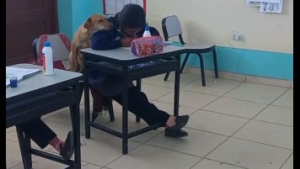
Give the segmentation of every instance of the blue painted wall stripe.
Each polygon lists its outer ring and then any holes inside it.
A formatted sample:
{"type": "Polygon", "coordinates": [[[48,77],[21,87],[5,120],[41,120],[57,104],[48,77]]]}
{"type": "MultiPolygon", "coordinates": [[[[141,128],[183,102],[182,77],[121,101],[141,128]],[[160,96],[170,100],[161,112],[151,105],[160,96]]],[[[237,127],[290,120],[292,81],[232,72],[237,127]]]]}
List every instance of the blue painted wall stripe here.
{"type": "MultiPolygon", "coordinates": [[[[218,65],[219,71],[235,73],[263,77],[279,79],[288,80],[293,80],[293,54],[289,54],[273,52],[243,49],[224,47],[218,46],[216,47],[218,58],[218,65]]],[[[205,66],[205,69],[213,69],[213,64],[212,53],[203,54],[205,66]]],[[[190,55],[189,59],[186,66],[192,67],[199,68],[200,62],[196,55],[190,55]]],[[[174,44],[179,45],[176,41],[174,44]]]]}

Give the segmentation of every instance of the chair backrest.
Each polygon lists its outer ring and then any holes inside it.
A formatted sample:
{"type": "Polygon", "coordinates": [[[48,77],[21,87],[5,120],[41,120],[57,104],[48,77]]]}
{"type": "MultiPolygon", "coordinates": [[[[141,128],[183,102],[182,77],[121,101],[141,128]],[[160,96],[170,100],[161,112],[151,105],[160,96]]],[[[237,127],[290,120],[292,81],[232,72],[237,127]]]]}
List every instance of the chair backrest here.
{"type": "Polygon", "coordinates": [[[33,42],[33,50],[34,58],[36,62],[38,65],[42,65],[42,51],[44,44],[44,42],[48,41],[51,43],[51,47],[53,51],[53,54],[54,68],[60,69],[67,70],[70,68],[69,61],[69,55],[71,48],[71,43],[67,36],[66,35],[61,33],[56,33],[58,34],[50,34],[42,35],[38,38],[36,38],[33,42]]]}
{"type": "Polygon", "coordinates": [[[182,30],[180,22],[177,16],[173,15],[171,16],[170,16],[163,18],[162,23],[162,27],[165,40],[168,41],[168,39],[175,36],[179,36],[179,38],[182,44],[184,44],[182,37],[182,30]]]}

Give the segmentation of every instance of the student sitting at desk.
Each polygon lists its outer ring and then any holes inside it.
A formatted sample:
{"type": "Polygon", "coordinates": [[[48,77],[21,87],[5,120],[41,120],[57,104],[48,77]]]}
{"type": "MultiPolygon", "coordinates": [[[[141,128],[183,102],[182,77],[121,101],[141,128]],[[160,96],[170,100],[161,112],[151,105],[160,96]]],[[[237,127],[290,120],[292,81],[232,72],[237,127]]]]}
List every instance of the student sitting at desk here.
{"type": "MultiPolygon", "coordinates": [[[[146,23],[145,12],[141,6],[134,4],[128,4],[117,14],[113,17],[108,18],[108,21],[112,23],[114,27],[110,30],[103,30],[94,33],[92,37],[92,49],[97,50],[102,50],[115,49],[121,47],[130,47],[131,43],[134,38],[142,37],[146,23]]],[[[165,136],[175,138],[187,136],[189,134],[181,129],[188,123],[189,115],[179,116],[172,116],[165,112],[157,108],[154,104],[150,103],[146,95],[131,83],[128,92],[128,110],[143,119],[148,125],[161,124],[161,127],[165,127],[165,136]]],[[[89,81],[91,85],[105,95],[110,97],[122,105],[122,80],[120,77],[101,71],[90,70],[89,75],[89,81]]],[[[154,28],[150,26],[150,31],[152,35],[159,35],[159,32],[154,28]]]]}
{"type": "Polygon", "coordinates": [[[18,127],[43,150],[46,146],[50,145],[57,150],[62,157],[66,160],[69,160],[73,154],[74,148],[74,141],[73,132],[71,131],[69,132],[65,141],[61,141],[53,131],[39,118],[21,124],[16,127],[18,127]]]}

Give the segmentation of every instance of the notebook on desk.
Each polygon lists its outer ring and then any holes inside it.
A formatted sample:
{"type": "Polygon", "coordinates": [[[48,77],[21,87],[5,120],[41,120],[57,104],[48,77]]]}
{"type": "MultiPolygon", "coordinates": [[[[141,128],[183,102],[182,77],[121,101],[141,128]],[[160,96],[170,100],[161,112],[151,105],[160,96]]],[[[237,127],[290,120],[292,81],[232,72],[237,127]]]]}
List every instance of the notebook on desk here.
{"type": "Polygon", "coordinates": [[[20,81],[24,79],[34,75],[40,72],[42,70],[38,69],[28,69],[12,67],[6,67],[6,86],[7,88],[10,84],[10,77],[14,76],[17,77],[17,80],[20,81]]]}

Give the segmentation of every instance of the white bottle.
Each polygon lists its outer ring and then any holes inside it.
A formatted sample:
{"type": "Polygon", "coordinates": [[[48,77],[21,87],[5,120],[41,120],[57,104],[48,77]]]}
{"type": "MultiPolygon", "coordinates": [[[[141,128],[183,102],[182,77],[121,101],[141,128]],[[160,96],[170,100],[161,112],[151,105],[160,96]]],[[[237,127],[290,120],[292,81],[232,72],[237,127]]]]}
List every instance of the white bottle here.
{"type": "Polygon", "coordinates": [[[42,50],[43,58],[43,67],[44,75],[52,75],[54,74],[53,59],[53,51],[51,47],[51,43],[47,41],[44,44],[44,46],[42,50]]]}
{"type": "Polygon", "coordinates": [[[146,23],[145,32],[144,30],[143,37],[151,37],[150,29],[148,23],[146,23]]]}

